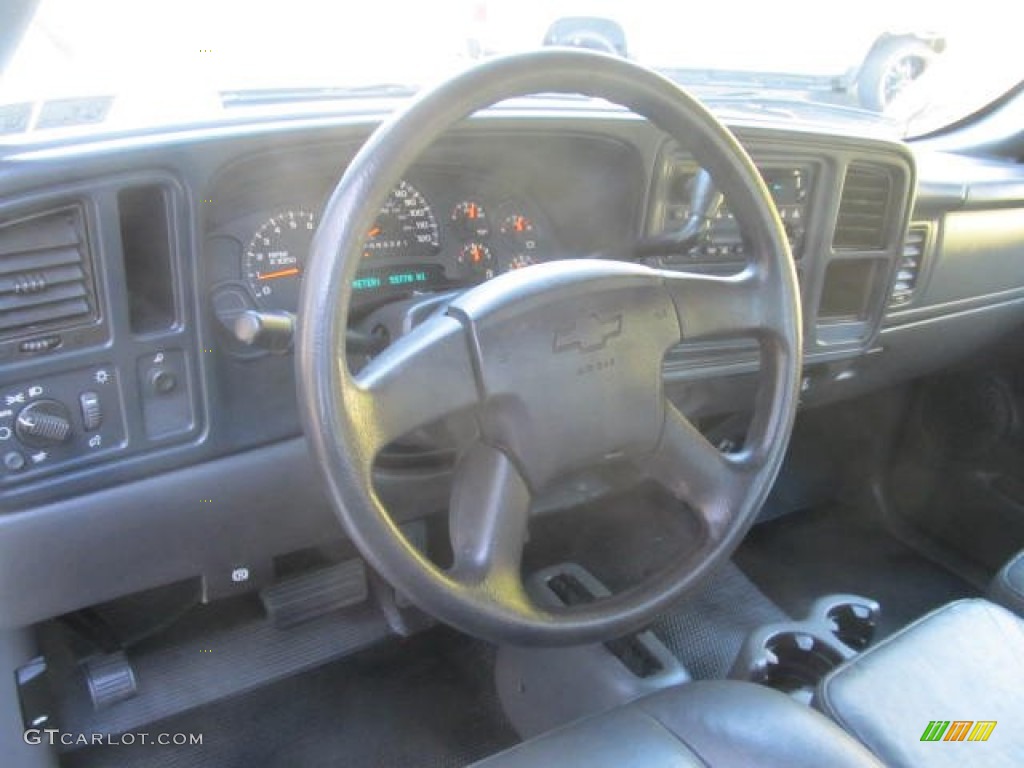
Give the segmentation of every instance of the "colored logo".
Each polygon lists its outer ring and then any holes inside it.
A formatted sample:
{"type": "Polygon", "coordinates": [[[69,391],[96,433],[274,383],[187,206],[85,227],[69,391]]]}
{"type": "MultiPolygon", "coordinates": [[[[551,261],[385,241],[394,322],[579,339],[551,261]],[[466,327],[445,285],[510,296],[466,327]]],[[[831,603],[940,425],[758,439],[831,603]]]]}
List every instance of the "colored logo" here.
{"type": "Polygon", "coordinates": [[[997,725],[997,721],[930,721],[920,739],[922,741],[987,741],[997,725]]]}

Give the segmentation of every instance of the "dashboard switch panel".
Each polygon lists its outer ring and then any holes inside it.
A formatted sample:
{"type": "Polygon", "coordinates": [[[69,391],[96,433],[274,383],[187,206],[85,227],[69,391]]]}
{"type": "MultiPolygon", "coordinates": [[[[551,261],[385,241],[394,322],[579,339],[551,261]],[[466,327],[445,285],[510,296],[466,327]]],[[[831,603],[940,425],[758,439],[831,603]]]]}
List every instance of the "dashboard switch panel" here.
{"type": "Polygon", "coordinates": [[[49,471],[62,470],[123,449],[126,444],[120,380],[116,366],[99,365],[26,381],[0,390],[0,453],[4,458],[0,471],[0,483],[36,477],[49,471]]]}
{"type": "Polygon", "coordinates": [[[151,441],[188,432],[193,428],[195,420],[191,395],[187,386],[186,359],[181,349],[168,349],[139,357],[137,363],[137,378],[139,385],[143,414],[145,434],[151,441]]]}

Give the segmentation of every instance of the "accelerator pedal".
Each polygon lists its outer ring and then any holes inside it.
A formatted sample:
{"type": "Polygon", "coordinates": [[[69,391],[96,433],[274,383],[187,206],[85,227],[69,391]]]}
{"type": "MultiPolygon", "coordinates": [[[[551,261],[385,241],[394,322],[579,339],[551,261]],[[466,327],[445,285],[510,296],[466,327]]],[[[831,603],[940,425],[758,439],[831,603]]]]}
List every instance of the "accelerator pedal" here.
{"type": "Polygon", "coordinates": [[[365,565],[362,560],[355,559],[287,579],[260,592],[260,598],[268,616],[276,628],[285,628],[294,626],[342,609],[363,603],[368,598],[368,585],[365,565]]]}

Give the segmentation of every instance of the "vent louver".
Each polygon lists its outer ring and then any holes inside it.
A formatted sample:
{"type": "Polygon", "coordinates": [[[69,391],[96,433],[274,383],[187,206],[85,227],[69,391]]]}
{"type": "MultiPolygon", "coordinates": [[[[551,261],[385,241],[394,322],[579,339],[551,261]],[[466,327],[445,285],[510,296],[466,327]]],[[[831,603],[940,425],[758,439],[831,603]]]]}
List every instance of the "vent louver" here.
{"type": "Polygon", "coordinates": [[[890,297],[889,307],[899,307],[911,301],[917,284],[924,255],[928,234],[928,226],[916,224],[909,228],[897,269],[890,297]]]}
{"type": "Polygon", "coordinates": [[[82,210],[75,205],[0,225],[0,338],[7,338],[37,331],[64,327],[90,321],[96,317],[96,300],[87,257],[82,210]]]}
{"type": "Polygon", "coordinates": [[[887,222],[892,186],[892,180],[889,173],[879,168],[851,164],[845,177],[833,241],[833,249],[840,250],[875,251],[884,249],[887,222]]]}

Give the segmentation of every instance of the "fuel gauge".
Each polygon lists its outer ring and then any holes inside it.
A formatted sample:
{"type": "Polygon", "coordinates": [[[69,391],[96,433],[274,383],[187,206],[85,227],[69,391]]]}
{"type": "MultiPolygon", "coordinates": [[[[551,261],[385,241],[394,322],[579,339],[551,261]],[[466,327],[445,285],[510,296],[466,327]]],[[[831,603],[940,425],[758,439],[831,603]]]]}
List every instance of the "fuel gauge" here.
{"type": "Polygon", "coordinates": [[[462,248],[458,256],[458,264],[474,275],[481,275],[487,280],[495,275],[493,254],[486,245],[476,242],[469,242],[462,248]]]}

